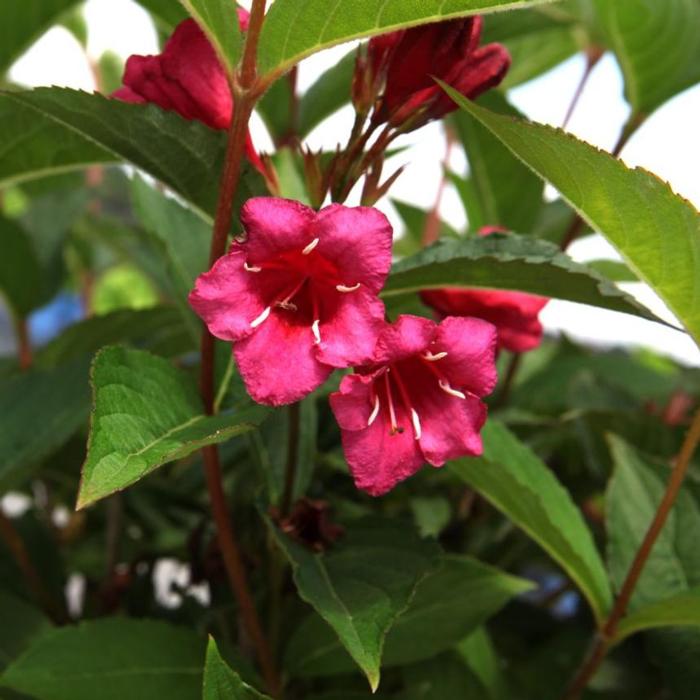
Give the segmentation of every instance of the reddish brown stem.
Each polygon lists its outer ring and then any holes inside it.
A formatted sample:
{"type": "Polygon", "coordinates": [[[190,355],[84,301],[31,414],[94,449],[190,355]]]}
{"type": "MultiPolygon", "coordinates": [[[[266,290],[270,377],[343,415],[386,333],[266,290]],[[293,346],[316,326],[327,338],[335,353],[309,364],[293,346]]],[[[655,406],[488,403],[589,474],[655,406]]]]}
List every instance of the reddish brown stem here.
{"type": "MultiPolygon", "coordinates": [[[[264,18],[266,0],[254,0],[244,50],[240,74],[233,81],[235,109],[229,134],[210,249],[210,265],[224,254],[232,219],[233,207],[242,169],[248,126],[256,98],[253,90],[256,74],[257,45],[264,18]]],[[[223,486],[223,479],[218,448],[213,445],[202,449],[207,485],[220,548],[231,587],[237,601],[243,622],[253,644],[269,693],[275,697],[280,697],[280,682],[271,651],[263,630],[250,589],[240,548],[235,533],[223,486]]],[[[215,409],[214,372],[214,339],[205,328],[202,336],[201,349],[200,389],[206,413],[213,416],[215,409]]]]}
{"type": "Polygon", "coordinates": [[[586,64],[583,75],[578,85],[568,109],[561,128],[565,129],[571,119],[591,75],[595,67],[602,57],[604,53],[601,49],[594,47],[586,53],[586,64]]]}
{"type": "Polygon", "coordinates": [[[46,611],[55,622],[62,623],[66,620],[60,607],[55,604],[44,585],[41,578],[30,557],[22,538],[15,528],[13,523],[0,508],[0,538],[5,544],[27,584],[28,589],[40,607],[46,611]]]}
{"type": "Polygon", "coordinates": [[[16,322],[16,333],[18,349],[18,361],[21,370],[26,371],[32,366],[33,360],[33,353],[29,336],[28,327],[26,318],[18,318],[16,322]]]}
{"type": "Polygon", "coordinates": [[[439,239],[441,218],[440,211],[447,183],[447,175],[451,153],[455,142],[454,134],[450,126],[445,124],[445,133],[447,145],[445,155],[442,166],[442,175],[433,209],[427,214],[422,241],[424,248],[434,243],[439,239]]]}
{"type": "Polygon", "coordinates": [[[694,417],[674,466],[663,498],[630,567],[615,603],[603,627],[597,634],[589,654],[574,678],[563,700],[578,700],[603,661],[612,645],[620,622],[626,613],[629,603],[649,557],[674,505],[685,478],[693,455],[700,441],[700,410],[694,417]]]}
{"type": "Polygon", "coordinates": [[[289,433],[287,461],[285,471],[285,480],[283,492],[280,502],[280,518],[286,518],[290,513],[293,500],[297,468],[297,457],[300,433],[300,403],[294,403],[289,408],[288,418],[289,420],[289,433]]]}

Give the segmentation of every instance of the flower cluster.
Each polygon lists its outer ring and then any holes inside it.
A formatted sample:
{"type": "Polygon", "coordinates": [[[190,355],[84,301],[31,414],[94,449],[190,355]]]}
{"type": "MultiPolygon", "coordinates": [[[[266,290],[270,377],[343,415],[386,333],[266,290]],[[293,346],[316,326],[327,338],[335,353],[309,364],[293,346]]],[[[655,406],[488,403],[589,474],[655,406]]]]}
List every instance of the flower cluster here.
{"type": "MultiPolygon", "coordinates": [[[[345,453],[358,487],[374,495],[381,495],[428,463],[436,467],[459,456],[481,454],[480,432],[488,412],[482,399],[492,391],[497,381],[495,358],[497,345],[520,351],[536,346],[542,331],[536,316],[546,300],[508,292],[437,290],[423,293],[423,300],[437,311],[442,321],[402,315],[391,325],[379,295],[391,268],[392,230],[387,218],[375,208],[331,205],[318,211],[291,200],[264,196],[249,200],[240,211],[244,234],[233,242],[228,253],[198,278],[188,300],[215,337],[231,342],[240,374],[252,399],[275,407],[298,401],[322,385],[335,369],[353,369],[329,402],[340,427],[345,453]]],[[[424,26],[377,37],[359,52],[353,91],[359,129],[345,151],[337,155],[325,176],[309,152],[303,155],[317,188],[309,187],[319,208],[330,188],[341,202],[359,174],[368,174],[363,200],[375,201],[388,186],[378,186],[384,151],[392,138],[456,109],[454,104],[433,80],[439,77],[471,99],[501,82],[511,60],[504,48],[496,44],[479,47],[482,21],[477,17],[424,26]],[[383,123],[384,131],[373,148],[374,160],[363,152],[369,136],[383,123]]],[[[193,19],[180,24],[159,56],[132,56],[127,64],[122,88],[113,96],[129,102],[150,102],[216,129],[228,129],[234,107],[228,80],[213,48],[193,19]]],[[[264,173],[264,167],[249,138],[247,156],[264,173]]],[[[245,32],[249,15],[239,9],[240,28],[245,32]]]]}
{"type": "Polygon", "coordinates": [[[229,252],[198,279],[189,301],[214,336],[234,343],[234,354],[247,390],[257,402],[277,406],[298,401],[320,386],[335,368],[355,367],[355,374],[343,378],[339,392],[331,395],[331,406],[341,427],[346,455],[358,487],[377,496],[417,471],[425,461],[437,466],[460,455],[478,455],[482,449],[479,433],[486,417],[486,407],[480,399],[492,391],[496,381],[495,359],[496,331],[491,324],[475,318],[447,318],[439,325],[427,319],[403,315],[394,325],[386,323],[384,307],[378,296],[388,274],[391,262],[392,229],[386,217],[374,208],[332,205],[317,212],[297,202],[275,198],[253,198],[243,206],[241,217],[245,232],[244,241],[234,241],[229,252]]]}

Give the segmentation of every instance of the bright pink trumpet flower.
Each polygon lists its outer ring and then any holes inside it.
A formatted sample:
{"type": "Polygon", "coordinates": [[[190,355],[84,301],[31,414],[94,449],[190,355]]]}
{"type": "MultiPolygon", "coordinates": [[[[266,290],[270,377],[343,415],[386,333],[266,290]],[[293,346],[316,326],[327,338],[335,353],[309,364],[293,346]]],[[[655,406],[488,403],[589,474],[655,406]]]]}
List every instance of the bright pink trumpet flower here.
{"type": "Polygon", "coordinates": [[[334,369],[363,363],[371,357],[379,334],[384,325],[384,307],[377,295],[384,283],[391,265],[392,228],[385,216],[374,208],[332,205],[317,212],[295,201],[276,198],[253,198],[244,205],[240,214],[247,239],[232,244],[229,253],[218,260],[210,271],[200,276],[188,300],[215,337],[234,342],[234,354],[249,394],[260,404],[281,405],[298,401],[321,385],[334,369]]]}
{"type": "Polygon", "coordinates": [[[471,318],[448,318],[438,324],[428,319],[407,315],[399,317],[395,324],[387,325],[378,340],[372,363],[343,378],[339,391],[330,395],[330,404],[341,429],[344,452],[358,488],[374,496],[382,495],[413,474],[426,462],[436,467],[461,456],[479,456],[483,450],[480,431],[486,419],[488,409],[480,399],[490,393],[498,382],[495,363],[496,329],[488,322],[471,318]]]}

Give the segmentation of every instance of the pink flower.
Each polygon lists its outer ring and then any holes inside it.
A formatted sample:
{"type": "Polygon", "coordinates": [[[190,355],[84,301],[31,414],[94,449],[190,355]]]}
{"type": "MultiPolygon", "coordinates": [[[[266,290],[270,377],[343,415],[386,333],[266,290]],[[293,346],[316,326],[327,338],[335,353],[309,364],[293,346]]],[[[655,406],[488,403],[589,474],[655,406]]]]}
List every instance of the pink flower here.
{"type": "MultiPolygon", "coordinates": [[[[205,35],[193,19],[188,19],[179,24],[167,43],[162,54],[153,56],[131,56],[127,62],[123,79],[124,86],[113,94],[114,98],[133,103],[153,103],[166,110],[175,111],[186,119],[201,121],[213,129],[224,130],[230,126],[233,109],[233,101],[227,77],[214,49],[205,35]]],[[[247,157],[263,173],[263,167],[249,134],[247,144],[247,157]]],[[[240,28],[245,31],[248,24],[248,12],[238,8],[240,28]]]]}
{"type": "Polygon", "coordinates": [[[373,75],[386,72],[386,88],[375,119],[379,122],[389,121],[394,127],[415,119],[414,128],[432,119],[438,119],[458,108],[433,78],[439,78],[452,86],[465,96],[473,100],[487,90],[498,85],[504,77],[510,65],[510,55],[502,45],[495,44],[479,47],[482,28],[481,16],[429,24],[377,37],[369,42],[369,61],[373,75]]]}
{"type": "Polygon", "coordinates": [[[330,395],[330,404],[341,429],[344,452],[358,488],[375,496],[382,495],[413,474],[426,462],[436,467],[461,456],[479,456],[482,451],[480,430],[486,420],[487,408],[480,399],[492,391],[497,381],[495,362],[496,332],[492,325],[479,319],[465,318],[447,318],[438,324],[428,319],[411,316],[400,316],[395,324],[386,326],[378,340],[372,363],[343,378],[339,392],[330,395]]]}
{"type": "Polygon", "coordinates": [[[275,198],[253,198],[244,205],[240,216],[248,239],[241,243],[234,242],[228,254],[219,259],[210,271],[200,276],[188,300],[215,337],[234,342],[234,354],[248,391],[256,401],[273,406],[295,402],[320,386],[334,369],[363,363],[372,355],[378,335],[384,324],[384,306],[377,296],[385,281],[391,265],[392,228],[386,217],[376,209],[333,205],[317,212],[295,201],[275,198]]]}
{"type": "MultiPolygon", "coordinates": [[[[543,335],[543,328],[538,316],[549,300],[544,297],[513,291],[468,290],[447,288],[421,292],[421,297],[424,303],[435,310],[440,317],[459,316],[482,318],[497,327],[499,347],[518,353],[529,351],[539,346],[543,335]]],[[[478,232],[483,236],[505,231],[497,227],[487,227],[478,232]]]]}

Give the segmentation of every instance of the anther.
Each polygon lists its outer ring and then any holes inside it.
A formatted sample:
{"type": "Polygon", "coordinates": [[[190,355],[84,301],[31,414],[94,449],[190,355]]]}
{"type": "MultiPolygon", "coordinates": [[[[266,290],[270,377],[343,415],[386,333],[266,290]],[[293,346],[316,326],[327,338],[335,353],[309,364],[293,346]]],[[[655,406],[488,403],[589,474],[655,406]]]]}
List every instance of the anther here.
{"type": "Polygon", "coordinates": [[[377,393],[374,400],[374,406],[367,423],[367,427],[371,426],[376,419],[379,413],[380,407],[379,397],[377,393]]]}
{"type": "Polygon", "coordinates": [[[253,266],[249,266],[246,261],[245,263],[244,261],[244,269],[249,272],[254,273],[258,273],[262,271],[262,267],[253,266]]]}
{"type": "Polygon", "coordinates": [[[315,341],[317,345],[321,343],[321,337],[319,327],[321,321],[317,319],[313,322],[312,327],[312,331],[314,335],[315,341]]]}
{"type": "Polygon", "coordinates": [[[453,388],[447,382],[443,380],[439,380],[439,385],[442,390],[446,393],[452,396],[462,399],[466,399],[466,395],[464,393],[453,388]]]}
{"type": "Polygon", "coordinates": [[[423,356],[424,359],[431,362],[435,362],[440,360],[446,357],[448,353],[444,351],[436,354],[432,354],[429,350],[423,356]]]}
{"type": "Polygon", "coordinates": [[[282,301],[280,302],[276,302],[276,306],[288,311],[295,312],[298,310],[298,307],[293,303],[289,301],[282,301]]]}
{"type": "Polygon", "coordinates": [[[345,293],[350,293],[355,291],[359,289],[361,285],[362,284],[358,283],[353,286],[337,285],[336,288],[338,292],[345,293]]]}
{"type": "Polygon", "coordinates": [[[308,255],[315,249],[318,244],[320,239],[316,238],[311,241],[302,251],[303,256],[304,255],[308,255]]]}
{"type": "Polygon", "coordinates": [[[252,328],[256,328],[262,324],[269,316],[271,312],[271,307],[268,307],[254,320],[250,324],[252,328]]]}
{"type": "Polygon", "coordinates": [[[411,408],[411,415],[415,436],[415,440],[419,440],[421,438],[422,432],[420,420],[419,416],[415,409],[411,408]]]}

